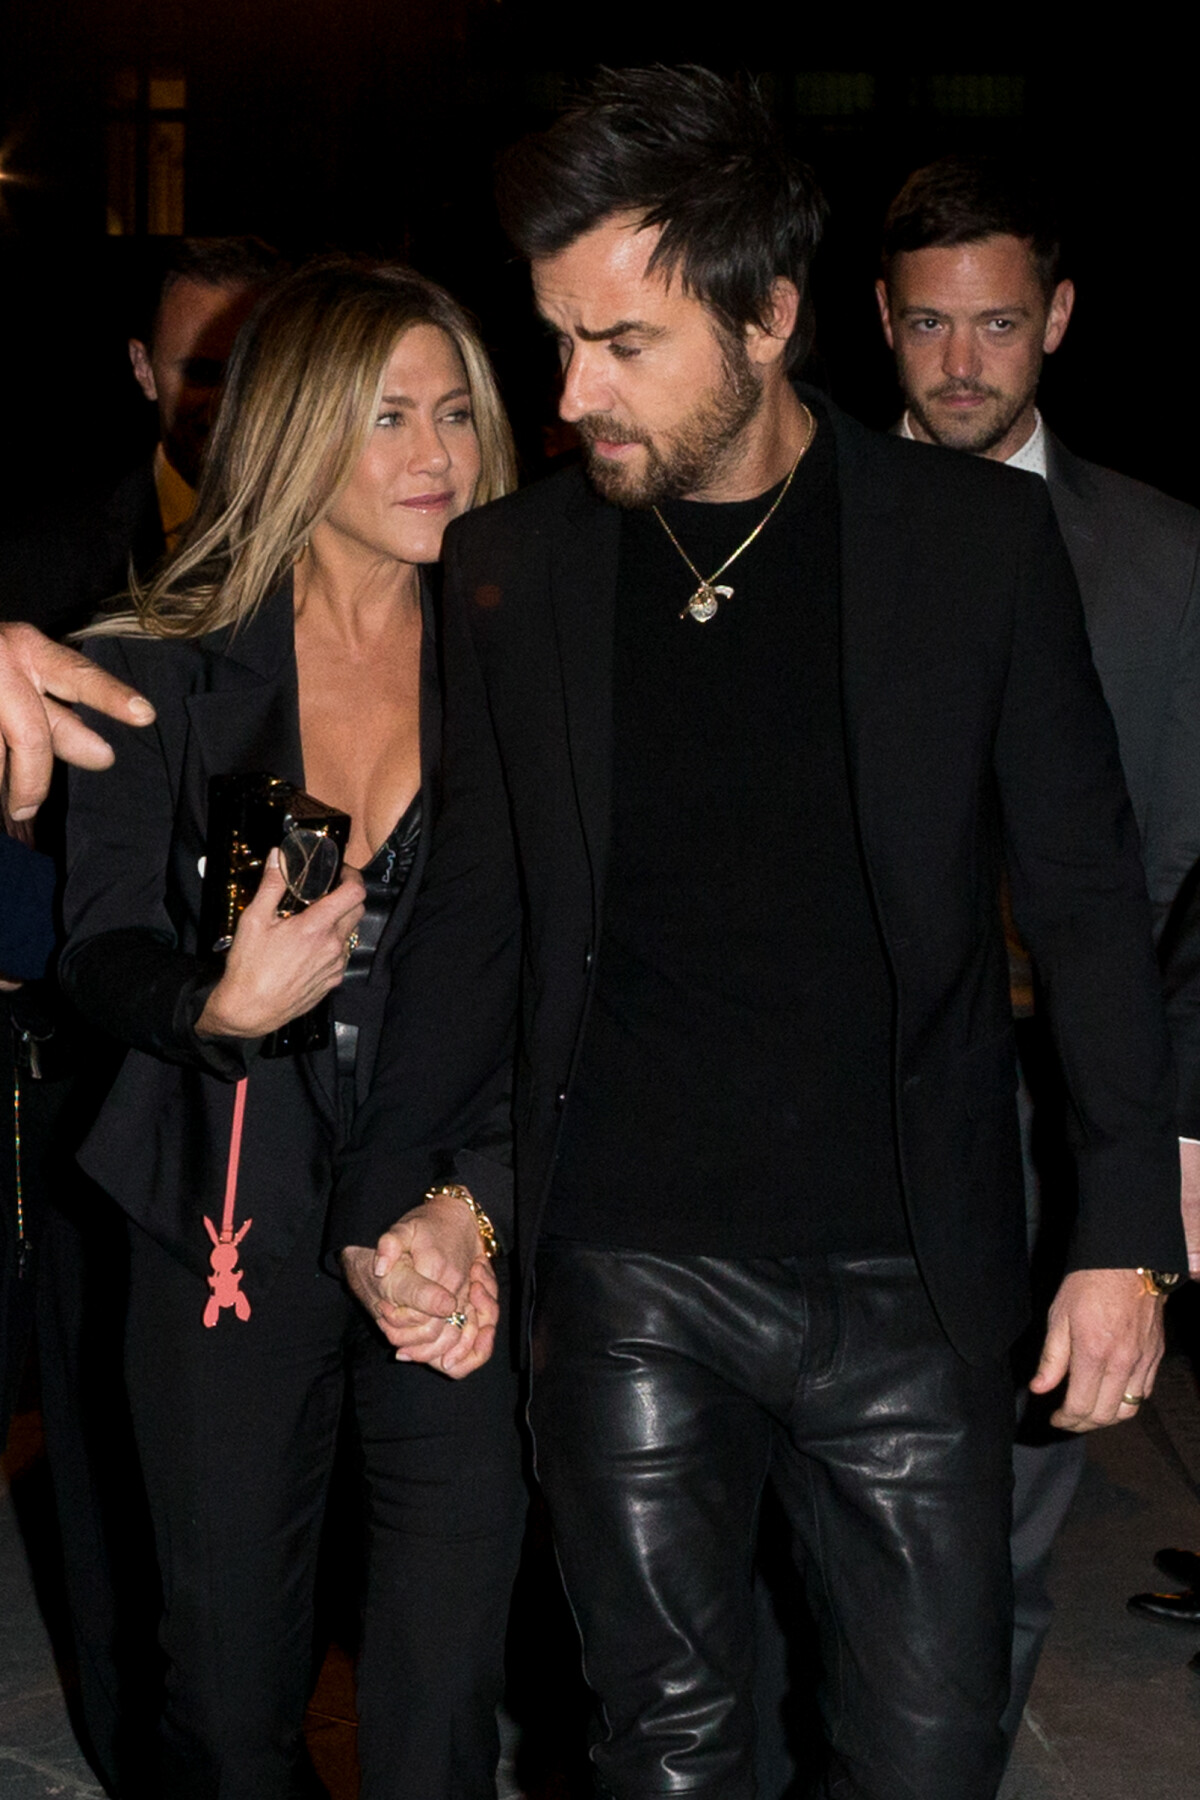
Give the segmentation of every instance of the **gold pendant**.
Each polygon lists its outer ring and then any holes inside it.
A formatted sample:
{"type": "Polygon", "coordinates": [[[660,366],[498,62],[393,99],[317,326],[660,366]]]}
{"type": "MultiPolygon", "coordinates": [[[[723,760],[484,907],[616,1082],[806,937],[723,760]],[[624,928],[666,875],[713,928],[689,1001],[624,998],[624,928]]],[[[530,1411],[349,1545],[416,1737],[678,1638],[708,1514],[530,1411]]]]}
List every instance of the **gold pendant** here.
{"type": "Polygon", "coordinates": [[[731,586],[715,586],[709,582],[702,582],[680,613],[680,618],[690,615],[697,622],[703,624],[712,619],[717,612],[721,601],[731,598],[734,591],[731,586]]]}

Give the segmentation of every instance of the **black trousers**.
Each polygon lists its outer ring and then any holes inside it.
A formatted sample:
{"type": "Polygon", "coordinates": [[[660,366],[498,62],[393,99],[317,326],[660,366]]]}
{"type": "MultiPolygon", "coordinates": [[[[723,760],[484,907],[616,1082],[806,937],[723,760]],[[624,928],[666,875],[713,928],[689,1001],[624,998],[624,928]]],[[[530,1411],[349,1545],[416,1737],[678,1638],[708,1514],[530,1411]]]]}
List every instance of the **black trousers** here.
{"type": "Polygon", "coordinates": [[[168,1662],[160,1789],[163,1800],[289,1800],[308,1791],[301,1725],[313,1678],[314,1585],[319,1541],[344,1394],[352,1395],[369,1496],[368,1584],[358,1678],[359,1744],[363,1800],[493,1800],[499,1748],[495,1711],[502,1690],[504,1634],[524,1515],[514,1373],[502,1349],[478,1372],[457,1384],[420,1365],[398,1363],[359,1306],[319,1265],[321,1218],[309,1222],[291,1259],[243,1323],[227,1311],[212,1330],[200,1322],[207,1289],[142,1231],[133,1226],[126,1371],[163,1578],[164,1612],[161,1639],[168,1662]]]}
{"type": "Polygon", "coordinates": [[[582,1634],[585,1675],[599,1698],[602,1727],[591,1754],[602,1791],[624,1800],[666,1795],[753,1800],[753,1552],[760,1495],[770,1471],[794,1532],[823,1656],[821,1708],[831,1756],[820,1791],[839,1800],[992,1800],[1004,1766],[1000,1721],[1008,1689],[1011,1594],[1008,1542],[1013,1392],[1007,1358],[980,1370],[966,1365],[946,1343],[910,1258],[749,1260],[660,1257],[554,1244],[537,1258],[530,1413],[537,1473],[547,1497],[566,1588],[582,1634]]]}
{"type": "Polygon", "coordinates": [[[161,1602],[152,1531],[122,1373],[128,1256],[124,1216],[108,1197],[75,1169],[66,1173],[44,1208],[38,1238],[37,1342],[43,1424],[58,1523],[64,1581],[78,1671],[82,1735],[89,1758],[121,1800],[156,1800],[149,1748],[161,1701],[161,1667],[155,1640],[161,1602]]]}
{"type": "MultiPolygon", "coordinates": [[[[30,1335],[36,1330],[40,1399],[77,1685],[70,1684],[72,1721],[89,1761],[109,1790],[133,1798],[149,1793],[145,1763],[147,1723],[157,1715],[158,1663],[153,1636],[158,1615],[157,1576],[122,1376],[127,1250],[123,1214],[74,1166],[73,1149],[89,1107],[89,1082],[76,1076],[73,1059],[47,1053],[46,1079],[38,1079],[14,1057],[16,1030],[25,1025],[63,1027],[62,1010],[46,1000],[44,983],[0,999],[0,1446],[22,1377],[30,1335]]],[[[96,1058],[79,1057],[91,1076],[96,1058]]]]}

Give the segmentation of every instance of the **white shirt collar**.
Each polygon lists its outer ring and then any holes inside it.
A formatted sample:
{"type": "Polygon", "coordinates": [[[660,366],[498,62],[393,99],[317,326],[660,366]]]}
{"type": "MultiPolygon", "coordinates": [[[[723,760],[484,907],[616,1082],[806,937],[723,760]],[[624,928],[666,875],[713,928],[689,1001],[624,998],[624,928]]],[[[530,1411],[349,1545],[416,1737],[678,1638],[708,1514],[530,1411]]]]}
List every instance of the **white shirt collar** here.
{"type": "Polygon", "coordinates": [[[1033,432],[1023,445],[1006,460],[1006,466],[1025,470],[1047,479],[1047,434],[1040,412],[1035,410],[1035,424],[1033,432]]]}
{"type": "MultiPolygon", "coordinates": [[[[1046,480],[1047,474],[1047,434],[1040,412],[1035,409],[1035,424],[1033,432],[1023,445],[1004,461],[1006,466],[1034,473],[1046,480]]],[[[907,408],[900,422],[900,435],[910,439],[914,437],[909,421],[907,408]]]]}

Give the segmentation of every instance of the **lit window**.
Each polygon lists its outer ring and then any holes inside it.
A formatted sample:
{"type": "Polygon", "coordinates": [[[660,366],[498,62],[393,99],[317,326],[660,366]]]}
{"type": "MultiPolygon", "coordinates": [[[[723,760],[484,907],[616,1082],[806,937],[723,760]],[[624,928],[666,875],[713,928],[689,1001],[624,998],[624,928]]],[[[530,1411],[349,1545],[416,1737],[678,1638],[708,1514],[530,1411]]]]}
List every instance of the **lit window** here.
{"type": "Polygon", "coordinates": [[[124,67],[113,72],[109,84],[106,129],[107,196],[107,230],[110,235],[183,235],[184,229],[186,78],[178,72],[124,67]]]}

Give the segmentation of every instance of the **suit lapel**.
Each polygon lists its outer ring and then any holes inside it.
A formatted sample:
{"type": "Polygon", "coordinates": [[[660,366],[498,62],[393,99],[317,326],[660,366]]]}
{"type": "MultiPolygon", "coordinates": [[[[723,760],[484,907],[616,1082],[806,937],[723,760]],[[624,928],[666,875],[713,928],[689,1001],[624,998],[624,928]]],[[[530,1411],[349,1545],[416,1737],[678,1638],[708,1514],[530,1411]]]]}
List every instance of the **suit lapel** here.
{"type": "Polygon", "coordinates": [[[896,665],[894,640],[907,587],[911,537],[896,486],[877,451],[875,436],[834,409],[828,408],[834,426],[840,512],[841,671],[848,767],[852,796],[869,871],[880,866],[878,839],[886,830],[890,786],[903,773],[894,767],[894,742],[873,728],[879,697],[888,694],[896,665]]]}
{"type": "Polygon", "coordinates": [[[1064,539],[1080,590],[1089,631],[1095,629],[1104,598],[1111,591],[1110,570],[1103,512],[1099,506],[1087,466],[1069,452],[1053,435],[1047,433],[1047,482],[1057,523],[1064,539]]]}
{"type": "Polygon", "coordinates": [[[202,791],[197,796],[204,817],[208,780],[215,774],[265,772],[303,787],[304,776],[299,724],[299,706],[294,644],[291,584],[289,580],[241,631],[216,633],[208,641],[213,650],[211,687],[185,700],[192,734],[200,753],[193,766],[202,791]]]}
{"type": "Polygon", "coordinates": [[[556,535],[551,551],[550,592],[562,679],[571,772],[591,870],[594,899],[598,908],[608,850],[611,808],[613,639],[620,539],[620,510],[599,500],[582,480],[565,508],[563,529],[556,535]]]}

